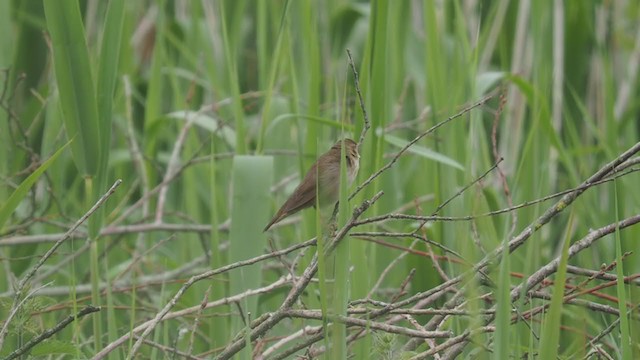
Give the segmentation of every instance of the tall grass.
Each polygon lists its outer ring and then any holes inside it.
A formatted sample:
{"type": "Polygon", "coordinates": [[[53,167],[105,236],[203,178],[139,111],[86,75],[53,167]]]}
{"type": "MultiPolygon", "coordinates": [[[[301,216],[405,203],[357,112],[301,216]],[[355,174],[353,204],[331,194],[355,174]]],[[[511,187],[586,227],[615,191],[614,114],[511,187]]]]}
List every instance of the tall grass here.
{"type": "Polygon", "coordinates": [[[573,188],[635,144],[639,137],[640,4],[634,1],[596,2],[528,1],[280,1],[66,1],[0,3],[0,147],[2,152],[0,198],[0,260],[2,264],[0,314],[3,358],[88,304],[102,305],[102,312],[86,315],[30,350],[32,355],[82,357],[108,353],[111,358],[189,356],[200,358],[226,356],[280,358],[306,355],[328,358],[428,358],[434,351],[443,356],[469,358],[539,357],[596,358],[599,351],[616,358],[638,358],[638,246],[639,226],[624,226],[575,254],[569,249],[597,229],[622,221],[634,222],[640,213],[636,155],[610,175],[616,180],[593,185],[546,224],[535,223],[554,201],[535,202],[511,211],[487,214],[573,188]],[[324,215],[312,209],[294,215],[264,234],[262,228],[320,154],[342,137],[359,138],[366,113],[372,125],[362,145],[358,186],[392,160],[393,164],[348,202],[349,189],[342,187],[336,234],[349,233],[331,255],[313,257],[333,240],[324,215]],[[99,211],[29,278],[26,290],[15,296],[16,285],[59,237],[90,208],[117,178],[124,183],[99,211]],[[513,289],[554,259],[560,264],[551,275],[514,301],[513,289]],[[394,157],[412,139],[490,93],[492,100],[454,119],[419,140],[398,158],[394,157]],[[226,266],[298,244],[318,236],[318,244],[226,271],[226,266]],[[383,315],[380,309],[432,290],[463,274],[453,286],[383,315]],[[354,54],[364,105],[361,109],[345,49],[354,54]],[[495,252],[528,228],[533,234],[513,252],[495,252]],[[351,228],[354,208],[364,205],[363,222],[351,228]],[[426,331],[451,331],[443,338],[422,340],[426,331]],[[487,258],[490,264],[479,271],[468,271],[487,258]],[[215,276],[187,279],[216,268],[215,276]],[[372,204],[364,203],[382,191],[384,195],[372,204]],[[499,167],[477,182],[502,157],[499,167]],[[432,221],[415,216],[440,215],[432,221]],[[56,152],[70,140],[70,150],[56,152]]]}

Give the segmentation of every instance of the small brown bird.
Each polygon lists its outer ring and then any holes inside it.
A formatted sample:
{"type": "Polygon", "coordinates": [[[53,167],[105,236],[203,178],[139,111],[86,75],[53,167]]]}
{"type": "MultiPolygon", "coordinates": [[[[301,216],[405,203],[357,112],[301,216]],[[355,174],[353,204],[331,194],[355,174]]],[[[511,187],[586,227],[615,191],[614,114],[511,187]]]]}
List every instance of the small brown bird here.
{"type": "Polygon", "coordinates": [[[347,138],[342,141],[338,141],[330,150],[319,157],[309,170],[302,181],[270,221],[263,231],[267,231],[271,226],[289,216],[303,209],[316,205],[316,184],[320,185],[318,192],[320,198],[318,203],[322,206],[334,203],[338,200],[339,195],[341,146],[343,141],[346,147],[345,151],[347,172],[348,186],[353,182],[358,172],[360,155],[359,156],[357,143],[353,140],[347,138]],[[317,175],[320,177],[317,182],[317,175]]]}

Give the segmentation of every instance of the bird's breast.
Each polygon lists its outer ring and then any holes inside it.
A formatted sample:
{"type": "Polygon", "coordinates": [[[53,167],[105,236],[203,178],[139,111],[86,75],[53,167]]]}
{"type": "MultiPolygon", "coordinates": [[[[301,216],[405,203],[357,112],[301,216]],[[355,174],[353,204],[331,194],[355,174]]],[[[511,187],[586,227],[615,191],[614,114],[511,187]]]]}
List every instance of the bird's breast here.
{"type": "Polygon", "coordinates": [[[357,175],[359,168],[359,158],[356,157],[351,167],[348,168],[347,172],[347,176],[349,185],[351,185],[355,179],[357,175]]]}

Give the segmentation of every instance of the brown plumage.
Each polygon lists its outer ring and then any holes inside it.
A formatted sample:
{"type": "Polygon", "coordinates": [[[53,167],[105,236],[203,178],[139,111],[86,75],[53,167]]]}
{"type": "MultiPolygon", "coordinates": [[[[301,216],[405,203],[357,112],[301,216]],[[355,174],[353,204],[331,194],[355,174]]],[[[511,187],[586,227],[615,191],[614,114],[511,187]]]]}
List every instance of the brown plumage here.
{"type": "MultiPolygon", "coordinates": [[[[338,200],[339,193],[340,171],[340,158],[342,141],[338,141],[330,150],[319,157],[309,170],[301,182],[263,230],[267,231],[271,226],[289,216],[301,210],[316,205],[316,183],[320,187],[318,192],[320,199],[319,203],[322,206],[334,203],[338,200]],[[316,175],[319,175],[319,180],[316,182],[316,175]]],[[[357,144],[354,140],[348,139],[344,139],[346,159],[348,184],[350,185],[356,177],[359,166],[359,157],[357,144]]]]}

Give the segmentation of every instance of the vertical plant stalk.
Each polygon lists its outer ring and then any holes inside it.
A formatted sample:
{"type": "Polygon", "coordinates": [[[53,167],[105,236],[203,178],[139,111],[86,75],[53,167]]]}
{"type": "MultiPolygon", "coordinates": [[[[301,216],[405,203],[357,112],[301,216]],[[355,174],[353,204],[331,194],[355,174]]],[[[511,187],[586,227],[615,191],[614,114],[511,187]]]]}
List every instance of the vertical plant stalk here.
{"type": "Polygon", "coordinates": [[[541,359],[553,359],[557,358],[560,333],[561,322],[564,291],[566,280],[566,269],[569,257],[569,246],[573,229],[574,214],[572,210],[566,230],[556,278],[551,299],[551,304],[547,316],[544,320],[543,327],[541,334],[540,347],[538,353],[541,359]]]}
{"type": "MultiPolygon", "coordinates": [[[[627,297],[624,279],[624,270],[623,255],[620,234],[620,226],[618,225],[615,229],[615,242],[616,264],[617,262],[616,271],[617,279],[616,288],[618,299],[618,305],[620,321],[620,346],[623,360],[631,360],[633,355],[631,346],[630,327],[629,321],[627,315],[627,297]]],[[[620,219],[619,212],[617,182],[614,178],[613,184],[614,190],[614,200],[615,218],[618,223],[620,219]]]]}
{"type": "MultiPolygon", "coordinates": [[[[333,302],[332,315],[343,316],[347,316],[347,305],[349,300],[350,256],[350,246],[348,242],[341,242],[341,245],[337,246],[335,253],[329,256],[335,257],[334,266],[335,266],[332,298],[333,302]]],[[[340,171],[338,224],[341,226],[347,224],[348,220],[348,194],[347,190],[348,184],[347,177],[346,154],[346,148],[343,143],[341,147],[340,162],[340,171]]],[[[347,358],[347,333],[346,324],[334,321],[333,325],[331,347],[332,358],[337,359],[343,359],[347,358]]]]}
{"type": "MultiPolygon", "coordinates": [[[[88,205],[94,196],[93,183],[96,176],[104,177],[103,173],[106,168],[104,161],[109,144],[108,139],[101,138],[101,127],[107,127],[101,124],[89,56],[79,5],[78,1],[66,1],[62,2],[44,1],[44,9],[53,51],[54,66],[67,137],[74,140],[71,145],[76,167],[85,180],[85,192],[88,205]]],[[[93,289],[92,297],[99,305],[100,297],[97,291],[98,283],[97,244],[93,243],[91,247],[91,265],[90,270],[93,289]]],[[[93,320],[96,351],[101,347],[102,334],[101,317],[97,316],[93,320]]],[[[97,219],[89,221],[90,241],[94,241],[99,231],[101,213],[97,213],[97,219]]],[[[75,291],[71,291],[74,312],[78,312],[75,291]]],[[[72,279],[75,279],[75,264],[72,260],[71,267],[72,279]]],[[[103,178],[97,181],[106,183],[103,178]]]]}
{"type": "MultiPolygon", "coordinates": [[[[286,0],[281,18],[274,51],[269,74],[269,81],[267,85],[264,104],[261,115],[262,119],[260,126],[260,133],[257,140],[256,153],[261,155],[264,145],[264,139],[267,125],[269,120],[274,87],[277,77],[279,67],[284,56],[283,46],[285,30],[285,25],[290,1],[286,0]]],[[[266,60],[262,59],[262,63],[266,60]]]]}

